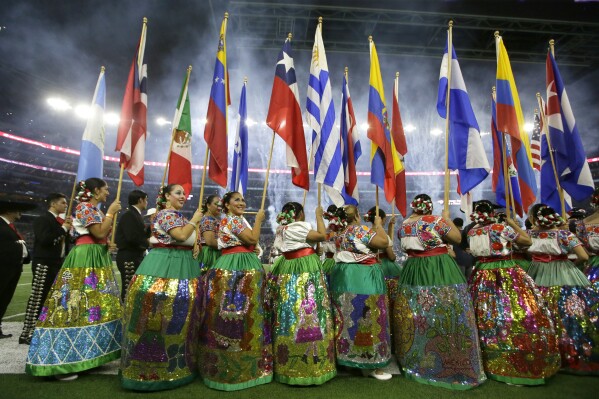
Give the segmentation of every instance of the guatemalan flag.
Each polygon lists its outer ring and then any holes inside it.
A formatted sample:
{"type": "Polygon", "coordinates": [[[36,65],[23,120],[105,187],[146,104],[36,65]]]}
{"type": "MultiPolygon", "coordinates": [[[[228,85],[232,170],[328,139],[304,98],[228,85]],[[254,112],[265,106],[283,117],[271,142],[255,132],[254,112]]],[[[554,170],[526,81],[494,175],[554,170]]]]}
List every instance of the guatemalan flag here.
{"type": "Polygon", "coordinates": [[[82,138],[77,176],[77,181],[85,180],[91,177],[103,178],[103,173],[104,137],[105,136],[104,123],[103,119],[104,117],[106,90],[104,67],[102,67],[97,83],[94,94],[87,123],[82,138]]]}
{"type": "Polygon", "coordinates": [[[117,135],[117,140],[115,150],[120,152],[120,164],[124,166],[133,182],[138,186],[144,185],[144,165],[147,124],[147,66],[144,61],[147,26],[147,19],[144,18],[140,40],[130,70],[123,100],[121,115],[117,135]]]}
{"type": "Polygon", "coordinates": [[[340,125],[340,135],[342,156],[342,160],[344,175],[344,186],[342,190],[342,195],[344,199],[344,203],[348,205],[358,205],[359,201],[359,193],[357,183],[356,164],[361,154],[361,147],[359,139],[359,134],[356,128],[356,120],[348,84],[348,72],[346,67],[343,81],[342,90],[341,106],[340,125]]]}
{"type": "Polygon", "coordinates": [[[370,79],[368,111],[368,128],[367,135],[371,142],[371,182],[384,190],[386,201],[390,203],[397,197],[396,188],[396,177],[404,168],[394,143],[393,137],[390,132],[388,120],[388,116],[379,61],[375,45],[370,36],[370,79]]]}
{"type": "MultiPolygon", "coordinates": [[[[555,163],[561,187],[575,200],[582,201],[591,196],[595,188],[594,183],[578,131],[575,120],[564,85],[555,60],[552,54],[548,52],[546,63],[546,79],[547,95],[546,116],[549,139],[553,151],[555,163]]],[[[552,167],[546,163],[543,167],[552,167]]]]}
{"type": "Polygon", "coordinates": [[[211,179],[222,187],[227,187],[227,168],[228,164],[227,139],[227,107],[230,103],[227,62],[226,55],[226,33],[228,13],[225,13],[220,32],[211,90],[204,133],[204,138],[210,151],[209,158],[209,169],[208,174],[211,179]]]}
{"type": "Polygon", "coordinates": [[[332,96],[332,92],[328,67],[322,36],[322,23],[319,23],[316,28],[315,39],[312,55],[306,107],[306,117],[308,124],[312,130],[312,146],[310,162],[314,169],[315,181],[324,185],[325,190],[335,205],[340,206],[344,205],[344,200],[341,194],[344,184],[340,139],[340,135],[333,132],[335,124],[335,111],[332,96]]]}
{"type": "MultiPolygon", "coordinates": [[[[453,45],[452,47],[451,68],[451,82],[449,108],[449,135],[448,168],[452,170],[458,170],[460,190],[464,196],[468,193],[488,176],[490,168],[480,135],[480,131],[469,97],[453,45]]],[[[440,71],[437,105],[437,111],[442,118],[447,118],[447,106],[446,108],[449,64],[448,55],[448,44],[446,44],[445,52],[443,58],[440,71]]]]}
{"type": "Polygon", "coordinates": [[[497,62],[496,87],[496,122],[498,131],[510,135],[513,162],[518,174],[519,185],[522,201],[523,210],[527,212],[529,208],[536,200],[536,182],[534,174],[531,149],[528,136],[524,129],[524,119],[517,89],[507,52],[500,35],[496,35],[497,62]]]}
{"type": "Polygon", "coordinates": [[[236,140],[235,143],[233,161],[231,182],[230,183],[230,191],[236,191],[245,196],[247,191],[249,162],[248,157],[248,137],[247,114],[246,89],[246,80],[244,82],[241,93],[239,108],[239,121],[236,140]]]}
{"type": "Polygon", "coordinates": [[[297,83],[292,55],[291,40],[290,34],[280,51],[276,67],[268,113],[266,121],[268,126],[286,142],[286,160],[287,166],[291,167],[292,184],[309,191],[309,172],[304,131],[299,99],[297,83]]]}

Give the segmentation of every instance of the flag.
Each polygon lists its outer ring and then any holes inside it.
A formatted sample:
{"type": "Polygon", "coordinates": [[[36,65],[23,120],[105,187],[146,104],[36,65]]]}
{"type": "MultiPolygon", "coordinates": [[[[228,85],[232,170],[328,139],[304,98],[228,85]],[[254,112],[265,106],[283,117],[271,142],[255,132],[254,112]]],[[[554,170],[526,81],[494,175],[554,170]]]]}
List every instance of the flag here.
{"type": "MultiPolygon", "coordinates": [[[[402,163],[404,162],[404,158],[407,153],[407,147],[398,101],[399,73],[396,74],[394,85],[392,111],[392,117],[391,134],[402,163]]],[[[397,209],[399,210],[403,217],[405,217],[407,213],[406,184],[405,168],[402,168],[401,172],[396,175],[395,185],[396,187],[396,194],[395,201],[397,209]]]]}
{"type": "Polygon", "coordinates": [[[446,104],[447,98],[449,62],[447,42],[440,70],[437,106],[438,114],[444,119],[449,117],[449,131],[448,166],[449,170],[458,170],[460,185],[460,195],[468,193],[488,176],[490,168],[480,135],[480,130],[475,116],[472,107],[455,51],[455,47],[451,47],[451,81],[449,105],[449,115],[448,117],[446,104]]]}
{"type": "Polygon", "coordinates": [[[534,126],[531,138],[531,152],[533,163],[533,168],[538,171],[542,170],[541,169],[541,144],[540,140],[541,136],[541,123],[539,115],[538,110],[535,109],[534,120],[534,126]]]}
{"type": "Polygon", "coordinates": [[[332,92],[328,67],[322,36],[322,24],[318,23],[314,40],[306,106],[306,119],[312,131],[312,146],[310,162],[314,169],[315,182],[323,184],[325,190],[335,205],[340,206],[344,205],[344,199],[341,194],[344,184],[344,177],[342,167],[342,161],[340,141],[340,134],[335,134],[333,130],[335,123],[335,111],[332,96],[332,92]]]}
{"type": "Polygon", "coordinates": [[[356,120],[349,90],[347,71],[344,75],[342,90],[341,110],[340,121],[340,134],[344,180],[344,186],[342,190],[342,194],[345,204],[358,205],[359,201],[359,195],[357,183],[356,166],[357,161],[361,155],[361,147],[358,132],[356,128],[356,120]]]}
{"type": "Polygon", "coordinates": [[[144,162],[147,125],[147,66],[144,61],[147,25],[145,17],[144,20],[141,36],[130,70],[123,100],[121,115],[117,135],[117,140],[115,150],[120,152],[120,165],[124,165],[125,169],[135,185],[140,186],[144,184],[144,162]]]}
{"type": "Polygon", "coordinates": [[[189,95],[188,93],[189,75],[189,71],[186,73],[184,82],[181,90],[172,124],[173,128],[173,139],[172,148],[169,159],[168,172],[168,184],[178,184],[182,186],[186,194],[190,194],[192,189],[191,154],[191,140],[192,136],[189,95]]]}
{"type": "Polygon", "coordinates": [[[386,200],[390,203],[396,198],[396,186],[395,181],[398,174],[403,171],[403,164],[396,149],[394,142],[389,129],[388,119],[382,79],[378,57],[375,45],[370,37],[370,67],[368,115],[368,130],[367,135],[371,142],[371,153],[370,157],[371,165],[371,182],[384,190],[386,200]]]}
{"type": "Polygon", "coordinates": [[[240,192],[244,197],[247,191],[249,161],[248,160],[248,137],[247,114],[246,91],[246,83],[244,82],[241,93],[239,108],[239,121],[237,133],[234,150],[232,174],[230,185],[230,190],[240,192]]]}
{"type": "Polygon", "coordinates": [[[230,105],[230,99],[228,81],[228,73],[226,57],[226,31],[228,14],[225,14],[221,27],[211,89],[204,133],[204,138],[210,151],[209,158],[209,167],[208,176],[215,182],[223,187],[227,187],[227,165],[228,161],[227,144],[227,106],[230,105]]]}
{"type": "MultiPolygon", "coordinates": [[[[506,190],[510,189],[505,187],[503,159],[503,133],[497,129],[496,119],[497,108],[494,97],[492,100],[492,112],[491,129],[493,148],[493,161],[492,188],[496,195],[496,203],[501,206],[506,207],[506,190]]],[[[509,149],[507,137],[505,137],[506,143],[506,157],[509,182],[511,186],[511,191],[510,202],[512,202],[512,197],[514,203],[511,205],[519,216],[523,216],[522,200],[521,196],[517,171],[513,164],[512,154],[509,149]]]]}
{"type": "Polygon", "coordinates": [[[287,166],[291,167],[292,179],[293,184],[309,191],[309,171],[306,150],[306,146],[296,78],[292,54],[291,39],[287,38],[278,57],[268,113],[266,121],[268,126],[286,142],[286,150],[287,166]]]}
{"type": "Polygon", "coordinates": [[[497,58],[496,91],[496,122],[498,130],[510,136],[511,150],[513,157],[513,165],[517,172],[523,208],[525,212],[536,201],[536,182],[533,169],[532,156],[529,140],[524,128],[524,119],[515,82],[507,52],[500,35],[496,38],[497,58]]]}
{"type": "Polygon", "coordinates": [[[553,151],[555,164],[561,187],[575,200],[582,201],[591,196],[595,188],[594,183],[578,131],[575,120],[565,88],[555,60],[552,54],[548,52],[546,64],[547,110],[546,108],[547,131],[550,144],[553,151]]]}
{"type": "Polygon", "coordinates": [[[103,173],[104,138],[105,136],[104,123],[103,119],[105,106],[106,89],[104,67],[102,67],[97,83],[91,105],[90,112],[82,138],[77,176],[77,182],[92,177],[103,178],[103,173]]]}

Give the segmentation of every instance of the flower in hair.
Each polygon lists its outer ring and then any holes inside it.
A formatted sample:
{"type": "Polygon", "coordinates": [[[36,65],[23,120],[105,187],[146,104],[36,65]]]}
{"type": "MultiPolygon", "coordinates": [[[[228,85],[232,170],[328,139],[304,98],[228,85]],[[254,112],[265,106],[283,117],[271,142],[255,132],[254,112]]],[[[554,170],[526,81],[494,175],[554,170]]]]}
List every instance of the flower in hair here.
{"type": "Polygon", "coordinates": [[[163,210],[166,206],[166,199],[165,194],[166,186],[161,186],[159,189],[158,195],[156,199],[156,207],[158,211],[163,210]]]}
{"type": "Polygon", "coordinates": [[[431,200],[422,198],[421,197],[415,199],[411,202],[410,206],[415,213],[422,214],[428,213],[432,211],[433,205],[431,200]]]}
{"type": "Polygon", "coordinates": [[[295,210],[292,208],[287,211],[281,211],[277,216],[277,223],[281,225],[287,225],[295,221],[295,215],[296,217],[295,210]]]}
{"type": "Polygon", "coordinates": [[[79,182],[79,190],[76,196],[78,202],[86,202],[91,200],[92,196],[92,195],[91,191],[87,188],[84,180],[83,180],[79,182]]]}

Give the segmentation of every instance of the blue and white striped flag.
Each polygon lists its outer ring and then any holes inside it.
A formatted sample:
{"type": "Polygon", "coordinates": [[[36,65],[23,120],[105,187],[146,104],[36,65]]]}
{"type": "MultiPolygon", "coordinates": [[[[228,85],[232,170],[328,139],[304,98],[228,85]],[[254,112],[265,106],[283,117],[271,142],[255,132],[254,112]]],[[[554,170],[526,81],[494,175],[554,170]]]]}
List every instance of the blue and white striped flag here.
{"type": "Polygon", "coordinates": [[[243,195],[246,196],[248,177],[248,168],[249,164],[248,159],[248,137],[247,114],[246,91],[246,82],[244,82],[241,93],[239,109],[239,121],[236,139],[234,149],[234,153],[232,171],[232,175],[230,183],[230,190],[239,192],[243,195]]]}
{"type": "Polygon", "coordinates": [[[86,126],[83,134],[80,151],[80,155],[77,174],[77,181],[86,180],[87,178],[94,177],[103,178],[103,163],[105,134],[104,125],[104,117],[106,90],[104,67],[102,67],[95,90],[86,126]]]}
{"type": "Polygon", "coordinates": [[[340,139],[340,134],[333,133],[335,122],[335,113],[327,61],[322,36],[322,26],[320,22],[316,27],[315,40],[313,49],[306,108],[307,108],[306,117],[308,124],[312,130],[312,147],[310,159],[310,168],[314,168],[315,181],[324,185],[325,190],[333,202],[338,206],[344,205],[344,200],[341,194],[344,184],[340,139]]]}

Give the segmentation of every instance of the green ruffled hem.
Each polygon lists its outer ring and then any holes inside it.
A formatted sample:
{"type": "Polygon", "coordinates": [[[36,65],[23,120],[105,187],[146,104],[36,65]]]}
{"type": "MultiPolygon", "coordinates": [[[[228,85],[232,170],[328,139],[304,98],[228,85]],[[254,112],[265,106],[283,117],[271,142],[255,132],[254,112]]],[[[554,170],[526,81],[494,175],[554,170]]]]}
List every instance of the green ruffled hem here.
{"type": "Polygon", "coordinates": [[[518,265],[516,263],[514,260],[508,259],[506,260],[500,260],[492,262],[485,263],[477,262],[475,266],[476,271],[477,270],[491,270],[499,268],[512,268],[518,265]]]}
{"type": "Polygon", "coordinates": [[[584,274],[575,266],[573,262],[566,260],[558,260],[545,263],[532,261],[528,271],[529,276],[533,278],[537,286],[549,287],[554,286],[574,286],[587,287],[591,285],[590,282],[584,274]]]}
{"type": "Polygon", "coordinates": [[[341,359],[337,359],[337,364],[343,366],[361,369],[376,369],[385,367],[390,363],[390,359],[387,359],[386,361],[378,363],[359,363],[341,359]]]}
{"type": "Polygon", "coordinates": [[[328,275],[329,274],[331,273],[336,264],[334,259],[332,258],[326,258],[322,263],[322,268],[324,273],[328,275]]]}
{"type": "Polygon", "coordinates": [[[27,374],[34,376],[51,376],[65,374],[76,373],[91,369],[120,358],[121,356],[121,349],[115,351],[97,358],[75,363],[60,365],[44,366],[38,365],[26,364],[25,370],[27,374]]]}
{"type": "Polygon", "coordinates": [[[197,376],[196,372],[193,374],[188,376],[177,380],[165,381],[144,381],[132,380],[125,378],[121,376],[121,384],[123,388],[131,390],[140,391],[144,391],[148,392],[153,391],[160,391],[165,390],[172,389],[191,383],[197,376]]]}
{"type": "Polygon", "coordinates": [[[455,261],[450,255],[446,254],[423,257],[409,257],[400,273],[399,285],[422,286],[433,286],[446,285],[465,284],[466,280],[464,275],[455,261]]]}
{"type": "Polygon", "coordinates": [[[367,295],[380,295],[386,293],[386,285],[380,264],[365,265],[350,263],[337,263],[330,276],[330,291],[340,293],[349,293],[367,295]]]}
{"type": "Polygon", "coordinates": [[[529,270],[531,262],[530,260],[520,259],[514,259],[514,262],[522,269],[526,272],[529,270]]]}
{"type": "Polygon", "coordinates": [[[273,378],[271,374],[257,379],[252,380],[242,383],[234,384],[230,384],[222,383],[203,378],[203,381],[206,386],[213,389],[224,391],[236,391],[245,389],[260,385],[266,384],[272,382],[273,378]]]}
{"type": "Polygon", "coordinates": [[[193,259],[192,251],[186,250],[163,248],[153,248],[145,257],[135,273],[138,275],[144,275],[162,278],[177,279],[192,279],[200,276],[200,269],[197,261],[193,259]]]}
{"type": "Polygon", "coordinates": [[[336,376],[337,372],[338,371],[334,370],[319,377],[289,377],[284,375],[276,374],[276,372],[274,376],[274,380],[280,383],[291,385],[299,385],[303,386],[312,385],[321,385],[327,382],[336,376]]]}
{"type": "Polygon", "coordinates": [[[518,385],[522,385],[535,386],[542,385],[546,384],[546,378],[541,378],[535,379],[519,377],[511,377],[498,375],[487,373],[488,378],[501,382],[518,385]]]}
{"type": "Polygon", "coordinates": [[[220,256],[215,264],[210,269],[217,269],[233,271],[252,270],[257,270],[264,271],[263,267],[259,259],[255,253],[241,252],[243,253],[224,254],[220,256]]]}
{"type": "Polygon", "coordinates": [[[220,251],[211,247],[204,245],[201,250],[198,261],[202,272],[205,272],[209,268],[215,264],[218,259],[221,255],[220,251]]]}
{"type": "Polygon", "coordinates": [[[433,386],[440,387],[452,390],[458,390],[460,391],[469,390],[477,387],[486,381],[486,378],[474,385],[463,384],[455,383],[455,384],[443,382],[435,381],[416,376],[410,373],[404,373],[406,379],[412,380],[422,384],[433,386]]]}
{"type": "Polygon", "coordinates": [[[82,244],[74,246],[67,256],[62,266],[64,268],[88,268],[93,267],[97,268],[104,267],[112,267],[112,260],[108,251],[107,245],[103,244],[82,244]]]}
{"type": "Polygon", "coordinates": [[[599,266],[599,255],[592,255],[594,256],[590,256],[587,262],[587,266],[591,266],[591,267],[595,266],[599,266]]]}
{"type": "Polygon", "coordinates": [[[387,258],[381,258],[381,268],[385,277],[388,278],[396,277],[400,275],[400,270],[401,272],[399,265],[393,261],[387,258]]]}
{"type": "Polygon", "coordinates": [[[280,261],[276,261],[271,270],[272,275],[292,274],[315,273],[319,273],[322,269],[318,255],[314,254],[307,256],[288,260],[284,258],[280,261]]]}

